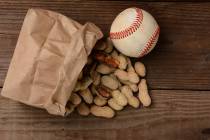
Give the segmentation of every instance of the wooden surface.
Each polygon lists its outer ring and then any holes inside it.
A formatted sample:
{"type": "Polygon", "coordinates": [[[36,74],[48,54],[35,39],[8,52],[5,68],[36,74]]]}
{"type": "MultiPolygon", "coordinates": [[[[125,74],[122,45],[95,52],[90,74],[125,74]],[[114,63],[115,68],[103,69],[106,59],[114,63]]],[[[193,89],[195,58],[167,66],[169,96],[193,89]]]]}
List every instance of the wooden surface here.
{"type": "Polygon", "coordinates": [[[106,35],[108,34],[110,25],[117,13],[128,7],[135,6],[140,7],[149,11],[154,15],[161,27],[161,34],[158,44],[151,54],[141,60],[146,64],[148,72],[147,78],[153,101],[151,108],[146,108],[135,109],[127,108],[118,114],[116,118],[109,120],[96,118],[92,116],[88,117],[80,117],[75,113],[66,118],[51,116],[42,110],[33,108],[2,97],[0,97],[0,139],[7,140],[19,139],[22,140],[34,139],[39,140],[43,139],[46,140],[59,139],[100,140],[118,139],[127,140],[146,139],[150,140],[154,139],[163,140],[187,140],[210,139],[210,130],[205,128],[210,128],[210,37],[210,2],[202,3],[187,2],[183,3],[179,2],[154,2],[150,3],[146,2],[124,1],[78,1],[57,1],[1,0],[0,3],[0,88],[3,84],[15,46],[20,29],[26,12],[28,8],[35,7],[43,8],[56,11],[66,15],[82,23],[88,21],[92,21],[101,28],[106,35]]]}
{"type": "Polygon", "coordinates": [[[132,109],[128,107],[123,111],[119,112],[116,118],[109,120],[92,117],[83,117],[79,116],[75,113],[66,118],[52,116],[47,114],[45,111],[27,106],[7,99],[1,98],[0,107],[0,126],[1,124],[0,133],[4,138],[15,139],[17,135],[19,139],[29,139],[32,137],[39,139],[49,140],[54,139],[74,139],[97,140],[101,139],[105,140],[114,139],[142,139],[175,140],[179,139],[188,140],[186,139],[197,140],[205,137],[201,132],[203,128],[209,127],[210,111],[210,91],[204,91],[196,92],[198,91],[174,90],[152,90],[151,93],[153,101],[153,104],[151,108],[132,109]]]}

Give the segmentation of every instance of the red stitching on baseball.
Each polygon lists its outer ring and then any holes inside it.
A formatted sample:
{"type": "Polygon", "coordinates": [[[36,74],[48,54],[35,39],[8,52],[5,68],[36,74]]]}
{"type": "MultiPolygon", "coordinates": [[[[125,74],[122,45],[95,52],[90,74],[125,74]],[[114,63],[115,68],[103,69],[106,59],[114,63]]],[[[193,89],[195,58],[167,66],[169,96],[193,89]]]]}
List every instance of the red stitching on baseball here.
{"type": "Polygon", "coordinates": [[[128,27],[124,30],[117,32],[110,32],[110,38],[113,39],[121,39],[127,37],[135,32],[140,26],[142,24],[143,16],[142,10],[138,8],[135,8],[137,14],[134,21],[131,25],[131,26],[128,27]]]}
{"type": "Polygon", "coordinates": [[[155,31],[152,35],[147,43],[144,48],[142,52],[141,52],[139,57],[141,57],[148,53],[148,52],[151,48],[152,46],[155,42],[159,34],[160,30],[159,26],[158,26],[155,31]]]}

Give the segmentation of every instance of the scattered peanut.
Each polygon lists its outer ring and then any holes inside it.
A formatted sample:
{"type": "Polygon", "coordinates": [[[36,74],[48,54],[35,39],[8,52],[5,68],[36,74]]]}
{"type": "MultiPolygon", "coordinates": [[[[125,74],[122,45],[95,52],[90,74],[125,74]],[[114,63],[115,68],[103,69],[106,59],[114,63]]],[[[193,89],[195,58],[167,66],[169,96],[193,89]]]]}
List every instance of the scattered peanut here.
{"type": "Polygon", "coordinates": [[[103,64],[99,64],[96,69],[96,71],[102,74],[109,74],[115,70],[113,68],[108,66],[108,65],[103,64]]]}
{"type": "Polygon", "coordinates": [[[136,72],[135,71],[134,67],[132,65],[131,61],[127,56],[128,68],[127,70],[128,72],[129,81],[133,83],[138,83],[140,79],[139,78],[136,72]]]}
{"type": "Polygon", "coordinates": [[[129,86],[133,92],[137,92],[138,90],[138,86],[137,85],[132,83],[129,81],[120,80],[121,83],[129,86]]]}
{"type": "Polygon", "coordinates": [[[146,74],[146,69],[143,63],[139,62],[136,62],[134,66],[136,72],[139,76],[144,77],[146,74]]]}
{"type": "Polygon", "coordinates": [[[94,115],[99,117],[112,118],[115,114],[114,110],[118,111],[121,110],[128,104],[133,107],[138,109],[140,102],[145,106],[149,106],[151,103],[151,99],[148,93],[147,85],[145,79],[140,79],[140,77],[145,77],[146,73],[146,69],[143,63],[139,62],[135,62],[134,66],[133,66],[130,58],[120,53],[115,49],[113,47],[112,41],[108,38],[98,42],[94,48],[93,52],[88,58],[87,64],[80,73],[78,77],[78,80],[66,106],[66,114],[73,112],[75,108],[80,115],[86,116],[90,113],[94,115]],[[138,97],[134,96],[133,92],[138,92],[138,97]],[[90,103],[90,108],[88,107],[90,103]]]}
{"type": "Polygon", "coordinates": [[[70,102],[75,105],[79,105],[81,103],[81,99],[80,96],[75,93],[72,93],[71,97],[70,98],[70,102]]]}
{"type": "Polygon", "coordinates": [[[131,83],[135,83],[135,84],[139,82],[139,80],[140,80],[138,75],[133,71],[128,71],[128,78],[131,83]]]}
{"type": "Polygon", "coordinates": [[[140,103],[138,99],[137,97],[136,99],[135,95],[134,97],[132,91],[129,86],[125,86],[121,87],[121,93],[123,93],[126,97],[128,101],[128,104],[133,107],[136,108],[138,108],[140,103]]]}
{"type": "Polygon", "coordinates": [[[108,75],[111,77],[115,80],[118,81],[118,88],[122,86],[122,85],[116,76],[112,73],[113,74],[108,75]]]}
{"type": "Polygon", "coordinates": [[[126,96],[125,98],[125,94],[124,96],[119,90],[113,90],[115,91],[111,91],[113,92],[111,93],[113,98],[116,100],[117,104],[121,105],[122,106],[126,106],[128,102],[126,96]]]}
{"type": "Polygon", "coordinates": [[[94,103],[98,106],[104,106],[107,102],[107,100],[99,97],[97,95],[94,99],[94,103]]]}
{"type": "Polygon", "coordinates": [[[92,85],[91,88],[91,93],[94,95],[96,95],[100,98],[105,100],[111,96],[109,91],[106,89],[108,88],[104,88],[106,87],[100,85],[96,87],[97,86],[92,85]]]}
{"type": "Polygon", "coordinates": [[[114,59],[118,59],[118,52],[115,50],[113,50],[111,54],[111,55],[114,59]]]}
{"type": "Polygon", "coordinates": [[[104,63],[110,66],[115,68],[119,66],[119,61],[111,56],[105,53],[101,52],[97,51],[99,52],[95,52],[94,54],[94,58],[98,61],[102,63],[104,63]]]}
{"type": "Polygon", "coordinates": [[[90,77],[84,77],[81,81],[77,81],[76,85],[73,91],[76,92],[82,90],[84,90],[89,87],[89,84],[90,86],[93,81],[90,77]]]}
{"type": "Polygon", "coordinates": [[[128,85],[130,87],[133,92],[137,92],[138,90],[138,86],[135,84],[132,83],[128,85]]]}
{"type": "Polygon", "coordinates": [[[118,68],[119,67],[121,69],[125,70],[127,66],[127,64],[128,64],[125,56],[121,54],[116,58],[118,58],[119,64],[118,68]]]}
{"type": "Polygon", "coordinates": [[[121,82],[117,82],[119,83],[118,88],[122,87],[122,86],[121,82]]]}
{"type": "Polygon", "coordinates": [[[95,85],[99,85],[100,84],[101,76],[98,72],[95,71],[94,75],[93,73],[93,84],[95,85]]]}
{"type": "Polygon", "coordinates": [[[91,92],[93,95],[97,95],[98,94],[98,90],[97,92],[95,85],[93,83],[90,88],[91,92]]]}
{"type": "Polygon", "coordinates": [[[85,116],[89,115],[90,111],[89,107],[84,103],[82,103],[77,106],[77,111],[80,115],[85,116]]]}
{"type": "Polygon", "coordinates": [[[89,87],[93,81],[90,77],[84,77],[81,81],[81,89],[79,90],[83,90],[89,87]]]}
{"type": "Polygon", "coordinates": [[[132,65],[131,61],[129,57],[127,57],[128,68],[127,69],[128,72],[133,71],[134,72],[135,71],[132,65]]]}
{"type": "Polygon", "coordinates": [[[117,69],[114,73],[115,77],[116,75],[119,80],[127,81],[127,80],[131,82],[132,83],[138,83],[139,81],[140,80],[138,75],[133,71],[131,71],[127,72],[123,70],[117,69]]]}
{"type": "Polygon", "coordinates": [[[146,107],[150,105],[151,103],[151,99],[148,93],[148,91],[147,84],[145,79],[142,79],[138,86],[139,87],[139,91],[138,96],[139,99],[143,105],[144,106],[146,107]]]}
{"type": "Polygon", "coordinates": [[[89,89],[89,88],[86,89],[79,92],[79,93],[82,97],[84,101],[88,104],[91,104],[93,101],[93,97],[89,89]]]}
{"type": "Polygon", "coordinates": [[[123,70],[117,69],[114,73],[115,77],[116,75],[118,79],[125,81],[129,80],[128,73],[127,72],[123,70]]]}
{"type": "Polygon", "coordinates": [[[118,88],[122,86],[122,85],[118,79],[114,74],[115,73],[112,73],[108,75],[114,79],[114,80],[118,81],[118,88]]]}
{"type": "Polygon", "coordinates": [[[123,108],[123,106],[119,105],[115,99],[113,98],[112,98],[108,100],[108,105],[115,110],[122,110],[123,108]]]}
{"type": "Polygon", "coordinates": [[[98,92],[96,92],[98,96],[104,99],[106,99],[110,97],[111,95],[109,89],[103,86],[98,86],[97,91],[98,92]]]}
{"type": "Polygon", "coordinates": [[[119,85],[119,81],[115,80],[113,77],[109,76],[103,76],[102,75],[101,80],[102,85],[103,85],[109,88],[115,90],[113,89],[117,89],[119,85]]]}
{"type": "Polygon", "coordinates": [[[114,117],[115,113],[110,107],[106,106],[101,107],[99,106],[94,105],[92,106],[91,106],[90,110],[91,114],[93,114],[95,116],[107,118],[111,118],[114,117]]]}
{"type": "Polygon", "coordinates": [[[108,75],[114,79],[114,80],[118,81],[119,84],[119,81],[116,76],[112,73],[108,75]]]}

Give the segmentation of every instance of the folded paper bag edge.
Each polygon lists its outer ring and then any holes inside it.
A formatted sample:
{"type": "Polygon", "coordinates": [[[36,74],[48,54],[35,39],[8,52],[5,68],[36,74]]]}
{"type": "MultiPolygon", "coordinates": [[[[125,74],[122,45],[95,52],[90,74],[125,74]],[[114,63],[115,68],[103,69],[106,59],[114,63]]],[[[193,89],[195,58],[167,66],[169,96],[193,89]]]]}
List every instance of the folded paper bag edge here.
{"type": "MultiPolygon", "coordinates": [[[[65,105],[60,104],[56,102],[53,102],[52,106],[47,106],[50,108],[52,108],[47,111],[50,113],[56,115],[60,115],[64,116],[65,114],[65,105]],[[52,109],[52,111],[48,111],[50,110],[52,109]]],[[[28,105],[29,105],[33,106],[38,107],[40,108],[41,107],[34,105],[32,102],[32,104],[29,102],[22,100],[18,98],[11,97],[11,95],[7,94],[8,90],[9,86],[10,87],[9,83],[7,83],[7,89],[4,88],[5,87],[4,85],[1,95],[2,93],[2,96],[13,99],[14,100],[19,101],[28,105]]],[[[95,32],[96,41],[101,38],[102,38],[103,34],[99,28],[95,25],[92,23],[88,23],[89,28],[91,29],[92,27],[94,34],[95,32]]],[[[27,11],[27,16],[29,12],[30,11],[36,11],[40,9],[29,9],[28,13],[27,11]]],[[[44,10],[40,10],[43,12],[46,14],[45,12],[49,13],[52,11],[44,10]]],[[[55,16],[64,16],[58,13],[54,12],[50,14],[56,13],[57,15],[55,16]]],[[[76,21],[72,20],[73,22],[77,23],[76,21]]],[[[80,27],[79,27],[79,23],[77,28],[82,28],[80,27]]],[[[13,86],[13,92],[15,88],[13,86]]],[[[46,106],[42,107],[41,108],[45,108],[46,106]]],[[[10,67],[9,69],[11,69],[11,64],[10,67]]],[[[10,92],[12,91],[10,90],[9,90],[10,92]]],[[[22,30],[23,26],[21,29],[22,30]]],[[[91,50],[93,47],[92,45],[92,47],[91,50]]],[[[15,54],[16,50],[14,53],[15,54]]],[[[8,73],[9,75],[9,70],[8,73]]],[[[5,82],[7,79],[6,77],[6,79],[5,82]]],[[[71,94],[70,92],[69,94],[71,94]]],[[[19,39],[18,40],[19,42],[19,39]]],[[[14,93],[13,94],[14,96],[14,93]]]]}

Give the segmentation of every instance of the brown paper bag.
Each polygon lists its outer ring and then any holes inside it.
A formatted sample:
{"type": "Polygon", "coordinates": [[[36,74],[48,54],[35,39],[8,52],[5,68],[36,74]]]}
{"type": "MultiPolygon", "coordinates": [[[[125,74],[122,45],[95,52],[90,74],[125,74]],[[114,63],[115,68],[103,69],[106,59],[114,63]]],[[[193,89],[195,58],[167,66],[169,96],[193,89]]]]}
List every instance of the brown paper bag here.
{"type": "Polygon", "coordinates": [[[52,114],[65,116],[66,110],[66,104],[76,83],[79,74],[87,61],[87,58],[96,42],[99,39],[103,36],[101,30],[92,23],[88,23],[83,26],[77,22],[58,13],[50,11],[38,9],[29,9],[25,18],[11,63],[7,75],[3,88],[2,93],[3,96],[36,107],[45,109],[52,114]]]}

